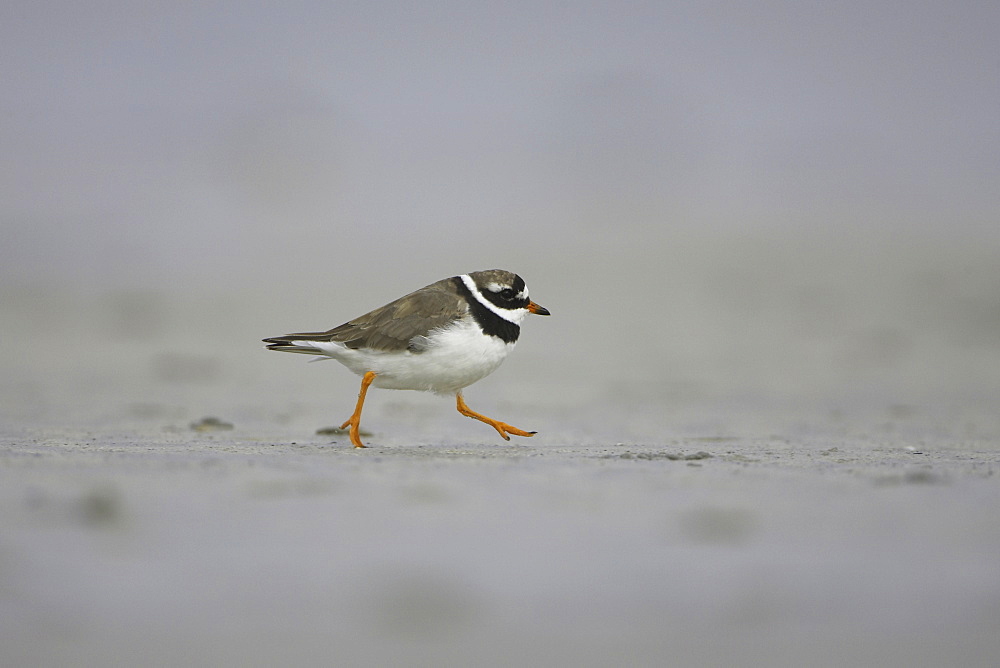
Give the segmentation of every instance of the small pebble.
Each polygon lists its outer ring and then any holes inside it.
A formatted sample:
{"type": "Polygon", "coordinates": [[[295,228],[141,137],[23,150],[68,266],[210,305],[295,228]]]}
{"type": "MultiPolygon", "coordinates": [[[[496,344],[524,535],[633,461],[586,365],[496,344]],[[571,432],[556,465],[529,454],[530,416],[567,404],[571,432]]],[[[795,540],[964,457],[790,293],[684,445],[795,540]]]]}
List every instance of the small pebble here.
{"type": "Polygon", "coordinates": [[[231,430],[234,428],[232,423],[225,422],[215,417],[210,416],[202,418],[200,421],[189,424],[192,430],[203,432],[212,431],[231,430]]]}

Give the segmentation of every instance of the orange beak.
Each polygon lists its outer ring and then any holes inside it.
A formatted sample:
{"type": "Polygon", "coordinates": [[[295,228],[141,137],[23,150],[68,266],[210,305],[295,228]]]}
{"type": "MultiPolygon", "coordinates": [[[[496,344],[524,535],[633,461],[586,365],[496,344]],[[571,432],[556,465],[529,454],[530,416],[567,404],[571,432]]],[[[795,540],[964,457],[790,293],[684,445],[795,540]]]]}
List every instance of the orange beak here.
{"type": "Polygon", "coordinates": [[[539,315],[550,315],[549,310],[537,304],[532,301],[530,301],[526,309],[531,313],[539,315]]]}

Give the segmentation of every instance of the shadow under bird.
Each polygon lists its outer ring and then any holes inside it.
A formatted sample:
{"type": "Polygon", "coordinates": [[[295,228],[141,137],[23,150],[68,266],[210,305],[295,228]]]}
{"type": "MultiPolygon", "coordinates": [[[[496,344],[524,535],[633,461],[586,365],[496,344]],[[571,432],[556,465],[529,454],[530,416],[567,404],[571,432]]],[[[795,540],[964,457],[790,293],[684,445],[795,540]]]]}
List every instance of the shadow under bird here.
{"type": "Polygon", "coordinates": [[[390,389],[416,390],[455,395],[457,409],[461,414],[492,426],[507,441],[511,435],[529,437],[535,434],[475,412],[465,404],[462,389],[494,372],[513,349],[519,337],[521,322],[527,314],[550,315],[548,310],[530,300],[528,290],[522,278],[506,270],[493,269],[468,273],[438,281],[326,332],[300,333],[264,339],[269,350],[315,355],[335,359],[363,379],[354,413],[340,428],[349,428],[350,441],[357,448],[365,447],[359,436],[360,417],[369,386],[390,389]]]}

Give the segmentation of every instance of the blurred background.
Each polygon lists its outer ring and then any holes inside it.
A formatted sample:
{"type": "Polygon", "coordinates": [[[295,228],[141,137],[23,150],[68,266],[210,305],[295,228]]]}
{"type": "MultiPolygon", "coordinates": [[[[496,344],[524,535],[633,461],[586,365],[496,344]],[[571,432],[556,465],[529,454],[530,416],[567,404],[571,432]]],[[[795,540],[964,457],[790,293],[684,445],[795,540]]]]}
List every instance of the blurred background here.
{"type": "MultiPolygon", "coordinates": [[[[961,418],[962,406],[989,407],[1000,393],[1000,126],[1000,5],[979,1],[709,2],[319,2],[81,3],[11,1],[0,24],[0,326],[5,419],[51,423],[183,422],[211,411],[239,421],[314,427],[349,413],[358,381],[335,365],[296,366],[303,359],[264,352],[259,339],[292,331],[327,329],[434,280],[472,270],[501,266],[519,272],[554,318],[529,320],[518,351],[495,376],[468,392],[474,408],[502,402],[574,423],[571,438],[586,440],[623,412],[649,436],[659,429],[724,430],[691,418],[697,407],[788,410],[808,405],[831,420],[873,407],[891,419],[931,405],[961,418]]],[[[371,409],[379,412],[425,400],[402,392],[371,409]]],[[[972,436],[996,428],[980,422],[964,426],[972,436]]]]}

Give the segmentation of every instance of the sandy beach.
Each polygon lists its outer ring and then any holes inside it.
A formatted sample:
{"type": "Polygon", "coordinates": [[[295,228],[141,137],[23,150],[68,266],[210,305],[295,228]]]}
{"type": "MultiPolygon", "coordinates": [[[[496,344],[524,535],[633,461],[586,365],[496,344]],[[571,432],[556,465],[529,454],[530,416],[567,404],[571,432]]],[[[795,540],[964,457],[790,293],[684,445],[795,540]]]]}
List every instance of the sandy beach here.
{"type": "Polygon", "coordinates": [[[996,71],[1000,3],[967,2],[469,2],[16,3],[0,23],[0,660],[2,668],[377,666],[992,668],[1000,656],[1000,102],[996,71]],[[496,372],[463,391],[471,409],[538,435],[503,442],[490,427],[457,414],[454,398],[371,389],[363,410],[364,450],[333,430],[352,414],[360,380],[336,363],[265,350],[262,338],[327,330],[440,279],[494,267],[517,272],[552,317],[527,317],[516,349],[496,372]]]}
{"type": "Polygon", "coordinates": [[[144,364],[122,365],[115,385],[98,363],[55,385],[22,374],[17,397],[8,381],[6,424],[0,437],[0,654],[9,666],[189,665],[771,665],[989,666],[1000,649],[995,629],[1000,609],[1000,448],[995,415],[984,408],[825,402],[679,401],[676,394],[656,395],[647,383],[630,394],[615,384],[595,393],[556,392],[533,376],[546,357],[526,339],[525,359],[468,392],[480,406],[540,433],[507,444],[483,426],[458,416],[450,401],[416,393],[375,392],[365,417],[371,448],[356,451],[343,436],[315,434],[352,406],[355,379],[337,365],[296,365],[300,358],[261,352],[252,362],[223,356],[217,378],[185,375],[142,383],[164,367],[139,345],[131,347],[144,364]],[[226,369],[258,369],[257,382],[234,383],[226,369]]]}

